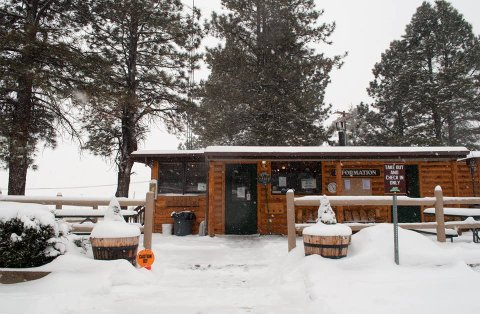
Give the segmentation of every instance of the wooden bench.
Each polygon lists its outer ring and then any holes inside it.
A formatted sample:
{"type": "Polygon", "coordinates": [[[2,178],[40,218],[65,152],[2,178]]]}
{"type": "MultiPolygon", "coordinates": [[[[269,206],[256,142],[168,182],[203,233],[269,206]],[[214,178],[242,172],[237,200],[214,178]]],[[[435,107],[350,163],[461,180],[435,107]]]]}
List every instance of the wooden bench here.
{"type": "MultiPolygon", "coordinates": [[[[453,244],[453,239],[454,237],[458,237],[459,235],[457,231],[453,229],[445,229],[445,237],[450,239],[453,244]]],[[[409,229],[411,230],[419,233],[433,235],[437,235],[437,230],[435,229],[409,229]]]]}
{"type": "Polygon", "coordinates": [[[375,223],[384,222],[384,219],[381,218],[376,216],[376,210],[374,209],[362,209],[358,210],[354,209],[344,209],[343,214],[344,212],[344,219],[343,223],[375,223]]]}
{"type": "MultiPolygon", "coordinates": [[[[480,208],[458,208],[447,207],[443,208],[444,216],[451,217],[466,219],[472,218],[472,222],[475,222],[480,219],[480,208]]],[[[471,230],[473,235],[473,242],[480,243],[480,239],[479,232],[480,228],[476,227],[469,227],[469,229],[466,225],[464,229],[471,230]]],[[[427,208],[424,210],[424,214],[431,215],[435,215],[435,208],[427,208]]],[[[467,220],[463,220],[463,222],[467,222],[467,220]]],[[[463,229],[460,225],[459,229],[463,229]]]]}

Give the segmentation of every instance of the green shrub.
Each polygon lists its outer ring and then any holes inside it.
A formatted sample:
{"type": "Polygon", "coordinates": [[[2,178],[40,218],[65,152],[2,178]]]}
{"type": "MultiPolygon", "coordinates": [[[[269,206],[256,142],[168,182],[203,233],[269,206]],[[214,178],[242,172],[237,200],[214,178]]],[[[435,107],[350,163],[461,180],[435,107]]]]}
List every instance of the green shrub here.
{"type": "Polygon", "coordinates": [[[32,217],[24,216],[20,218],[12,218],[8,220],[4,220],[0,219],[0,268],[21,268],[41,266],[51,261],[56,257],[65,252],[65,246],[60,237],[66,235],[66,231],[59,229],[57,223],[53,226],[49,224],[45,225],[41,224],[38,220],[32,217]]]}

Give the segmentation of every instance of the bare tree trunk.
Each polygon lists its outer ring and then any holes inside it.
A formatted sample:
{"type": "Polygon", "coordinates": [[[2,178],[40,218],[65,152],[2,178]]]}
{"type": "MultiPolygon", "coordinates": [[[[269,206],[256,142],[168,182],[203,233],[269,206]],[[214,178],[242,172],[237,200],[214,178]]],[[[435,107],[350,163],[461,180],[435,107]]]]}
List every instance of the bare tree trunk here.
{"type": "Polygon", "coordinates": [[[128,51],[127,67],[128,71],[126,79],[127,96],[122,113],[122,137],[119,150],[118,171],[118,177],[116,197],[128,197],[131,171],[134,163],[130,156],[138,147],[136,120],[138,105],[138,101],[136,93],[138,84],[136,80],[137,69],[138,29],[138,21],[133,18],[130,24],[128,51]]]}
{"type": "MultiPolygon", "coordinates": [[[[17,103],[12,114],[12,123],[13,127],[9,130],[8,149],[8,166],[9,172],[8,195],[24,195],[25,191],[27,172],[30,161],[30,157],[31,151],[35,149],[35,144],[32,140],[33,124],[34,123],[32,98],[33,90],[33,80],[32,67],[28,65],[34,60],[35,54],[34,48],[30,45],[26,45],[23,50],[22,55],[23,73],[20,74],[17,81],[19,89],[17,93],[17,103]]],[[[26,23],[24,27],[25,35],[32,43],[35,41],[37,30],[35,19],[37,12],[37,3],[35,2],[27,12],[26,23]]]]}
{"type": "MultiPolygon", "coordinates": [[[[434,127],[435,137],[438,142],[438,145],[441,145],[443,141],[442,136],[442,123],[441,116],[439,110],[440,110],[439,106],[435,102],[435,100],[431,99],[429,99],[429,104],[432,111],[432,116],[434,124],[434,127]]],[[[429,76],[430,83],[433,85],[434,84],[433,73],[433,68],[432,59],[431,56],[428,60],[429,76]]]]}
{"type": "Polygon", "coordinates": [[[9,172],[8,195],[24,195],[25,193],[26,179],[29,162],[29,151],[30,123],[32,123],[31,104],[32,83],[30,78],[19,80],[19,84],[24,85],[18,95],[18,102],[14,109],[12,123],[14,127],[9,132],[9,149],[8,166],[9,172]]]}
{"type": "Polygon", "coordinates": [[[453,146],[456,145],[455,125],[453,115],[450,109],[448,111],[447,117],[448,135],[448,144],[449,146],[453,146]]]}

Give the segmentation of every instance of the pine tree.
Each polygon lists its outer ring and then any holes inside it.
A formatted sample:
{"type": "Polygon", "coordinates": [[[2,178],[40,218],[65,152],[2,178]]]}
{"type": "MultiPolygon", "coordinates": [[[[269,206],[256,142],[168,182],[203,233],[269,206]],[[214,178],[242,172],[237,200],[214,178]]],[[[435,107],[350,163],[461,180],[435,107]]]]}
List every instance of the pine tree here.
{"type": "Polygon", "coordinates": [[[480,90],[479,80],[480,72],[480,48],[479,39],[473,34],[471,25],[448,2],[441,0],[432,5],[426,1],[417,9],[401,40],[392,42],[389,49],[382,56],[382,60],[374,67],[375,80],[370,83],[369,94],[374,99],[373,110],[364,111],[364,117],[372,133],[367,139],[367,144],[394,145],[464,145],[470,147],[479,147],[480,131],[478,123],[478,113],[480,90]]]}
{"type": "Polygon", "coordinates": [[[206,61],[212,73],[204,84],[201,104],[194,129],[199,138],[198,144],[203,146],[219,144],[234,145],[320,145],[327,137],[322,125],[331,107],[324,104],[324,93],[329,80],[329,74],[332,69],[340,66],[341,56],[330,58],[315,52],[311,45],[315,43],[329,43],[328,39],[334,30],[335,24],[316,23],[324,11],[316,11],[313,0],[265,0],[223,0],[222,4],[229,12],[221,15],[213,14],[210,24],[211,33],[223,40],[224,44],[207,51],[206,61]]]}
{"type": "Polygon", "coordinates": [[[35,153],[41,143],[55,148],[57,133],[62,129],[74,134],[75,130],[72,125],[68,100],[80,77],[90,63],[76,44],[77,34],[80,27],[75,9],[77,1],[71,0],[44,1],[40,0],[19,1],[15,0],[5,0],[0,2],[0,157],[4,162],[9,171],[9,194],[21,195],[25,193],[26,176],[28,168],[33,165],[35,153]]]}
{"type": "MultiPolygon", "coordinates": [[[[128,192],[133,161],[129,155],[137,149],[147,130],[148,121],[158,119],[171,131],[182,127],[181,114],[192,108],[186,97],[188,82],[185,69],[199,57],[187,52],[199,45],[198,35],[195,42],[189,41],[191,35],[200,33],[199,25],[192,18],[183,14],[183,6],[180,0],[117,0],[93,1],[87,2],[85,15],[90,21],[92,30],[88,37],[88,42],[92,51],[102,56],[110,65],[109,70],[96,74],[94,88],[85,88],[88,104],[83,122],[89,135],[85,148],[100,156],[109,157],[114,156],[118,169],[118,180],[116,196],[128,196],[128,192]]],[[[195,10],[195,19],[199,19],[199,11],[195,10]]]]}

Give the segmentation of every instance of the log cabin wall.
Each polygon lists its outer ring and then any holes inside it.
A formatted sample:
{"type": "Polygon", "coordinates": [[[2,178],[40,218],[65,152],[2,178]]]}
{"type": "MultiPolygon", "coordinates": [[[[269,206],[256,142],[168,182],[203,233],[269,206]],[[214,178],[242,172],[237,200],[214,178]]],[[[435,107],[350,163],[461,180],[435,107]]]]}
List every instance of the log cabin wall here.
{"type": "MultiPolygon", "coordinates": [[[[227,164],[253,163],[257,165],[257,175],[263,172],[271,173],[271,160],[264,163],[260,160],[220,160],[208,162],[208,201],[206,195],[159,195],[156,202],[154,232],[161,232],[161,224],[174,222],[170,215],[172,211],[191,210],[195,212],[196,216],[193,232],[197,234],[199,222],[204,221],[208,202],[208,230],[210,235],[225,233],[225,170],[227,164]]],[[[473,196],[472,180],[469,169],[465,161],[407,161],[406,165],[417,165],[419,176],[419,191],[421,197],[433,196],[433,192],[436,185],[441,185],[445,196],[473,196]]],[[[350,161],[329,160],[321,162],[322,167],[322,194],[331,195],[345,195],[343,184],[344,177],[337,175],[343,169],[377,169],[381,175],[368,177],[371,183],[371,195],[384,195],[383,166],[389,161],[350,161]],[[337,193],[329,192],[327,188],[329,183],[337,183],[337,193]]],[[[286,234],[286,202],[285,195],[272,194],[271,184],[265,185],[257,184],[257,229],[260,234],[286,234]]],[[[351,219],[355,220],[362,219],[366,216],[374,215],[374,220],[378,222],[391,222],[391,210],[389,206],[378,207],[366,206],[351,206],[334,208],[339,222],[351,219]]],[[[311,221],[317,219],[317,207],[296,207],[296,223],[311,221]]],[[[152,179],[158,179],[158,162],[154,162],[152,169],[152,179]]],[[[480,170],[476,169],[476,182],[480,187],[480,170]]],[[[429,220],[422,215],[422,221],[429,220]]]]}
{"type": "Polygon", "coordinates": [[[209,185],[208,190],[209,198],[208,207],[209,205],[208,224],[208,231],[210,235],[219,234],[224,234],[225,232],[224,224],[225,218],[225,163],[211,161],[208,166],[209,168],[209,173],[208,177],[209,181],[209,185]]]}
{"type": "MultiPolygon", "coordinates": [[[[154,233],[162,233],[162,224],[173,224],[174,220],[171,216],[171,212],[186,211],[191,211],[195,213],[196,218],[193,224],[192,230],[193,234],[197,234],[198,232],[200,222],[205,219],[206,205],[207,195],[198,195],[194,194],[180,195],[158,194],[155,204],[153,230],[154,233]]],[[[151,170],[151,175],[152,179],[159,180],[159,165],[158,161],[154,161],[151,170]]]]}

